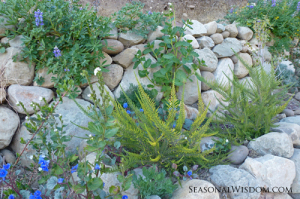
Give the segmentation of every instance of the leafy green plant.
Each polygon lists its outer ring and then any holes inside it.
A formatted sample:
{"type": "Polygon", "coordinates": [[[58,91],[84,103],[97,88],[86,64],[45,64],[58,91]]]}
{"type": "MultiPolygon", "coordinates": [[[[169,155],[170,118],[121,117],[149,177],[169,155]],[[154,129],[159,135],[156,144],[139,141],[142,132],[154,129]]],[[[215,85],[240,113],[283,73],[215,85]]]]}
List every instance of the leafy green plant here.
{"type": "MultiPolygon", "coordinates": [[[[136,107],[141,107],[141,105],[138,99],[138,85],[130,84],[129,89],[126,90],[124,94],[121,90],[120,95],[120,97],[116,100],[121,104],[123,104],[127,102],[125,94],[126,95],[130,98],[136,107]]],[[[146,89],[148,88],[143,87],[143,88],[145,92],[150,98],[155,99],[156,95],[155,94],[152,90],[146,89]]],[[[155,106],[157,107],[159,106],[159,102],[157,101],[155,101],[155,106]]]]}
{"type": "Polygon", "coordinates": [[[134,2],[128,3],[117,12],[113,14],[114,19],[115,19],[113,23],[115,27],[117,27],[120,31],[125,33],[128,31],[138,34],[146,38],[150,30],[154,31],[157,27],[158,26],[162,24],[165,19],[163,15],[161,13],[157,12],[153,12],[149,11],[147,14],[143,13],[144,4],[140,2],[132,1],[134,2]]]}
{"type": "Polygon", "coordinates": [[[214,83],[206,81],[203,77],[198,77],[213,89],[222,95],[224,99],[222,100],[218,100],[220,104],[226,110],[221,112],[217,117],[220,121],[220,123],[228,124],[232,124],[234,127],[228,131],[234,133],[238,142],[242,142],[246,139],[251,140],[252,138],[256,138],[264,134],[269,133],[270,128],[274,126],[274,117],[285,109],[289,101],[285,101],[287,92],[289,85],[285,85],[281,86],[281,81],[277,80],[273,69],[268,74],[261,65],[254,68],[251,67],[236,54],[238,58],[249,71],[249,73],[251,80],[243,82],[240,82],[238,78],[234,75],[234,79],[227,78],[232,84],[232,89],[227,89],[226,85],[215,82],[214,83]]]}
{"type": "MultiPolygon", "coordinates": [[[[173,25],[175,21],[175,11],[171,11],[164,16],[169,17],[169,21],[165,21],[164,28],[160,31],[165,34],[162,38],[158,48],[154,48],[154,41],[147,44],[146,48],[143,52],[139,51],[138,52],[133,60],[135,70],[140,63],[144,69],[138,71],[138,73],[141,78],[148,78],[152,83],[146,86],[153,89],[155,85],[162,87],[161,92],[164,92],[164,97],[168,98],[170,96],[173,80],[175,77],[175,86],[181,86],[188,81],[186,80],[193,81],[189,79],[201,65],[205,65],[204,60],[200,61],[197,59],[198,55],[194,50],[191,44],[189,44],[193,41],[183,39],[185,28],[192,24],[189,20],[184,23],[184,27],[178,27],[173,25]],[[156,63],[152,63],[151,58],[146,59],[145,55],[149,53],[151,53],[157,61],[156,63]],[[153,78],[149,78],[149,68],[157,69],[157,71],[153,73],[153,78]]],[[[172,4],[170,8],[173,8],[172,4]]]]}
{"type": "MultiPolygon", "coordinates": [[[[8,19],[7,24],[15,26],[17,28],[6,31],[5,36],[12,40],[18,35],[22,35],[24,46],[22,53],[23,61],[28,61],[30,64],[35,63],[35,70],[47,68],[47,72],[56,75],[51,80],[57,84],[65,82],[63,80],[73,79],[76,85],[87,82],[80,74],[85,68],[91,76],[96,67],[101,67],[104,72],[105,65],[104,56],[102,52],[102,38],[108,35],[111,28],[109,26],[111,22],[110,18],[99,16],[94,11],[83,8],[78,4],[78,0],[71,1],[57,0],[42,0],[37,2],[33,0],[10,0],[5,3],[0,3],[0,15],[8,19]]],[[[41,84],[43,80],[36,76],[35,80],[41,84]]]]}
{"type": "Polygon", "coordinates": [[[162,198],[170,198],[170,197],[176,189],[178,185],[173,185],[173,184],[170,178],[167,178],[166,174],[167,174],[165,170],[163,169],[162,168],[160,172],[156,171],[156,166],[154,165],[153,167],[149,168],[144,167],[142,168],[143,174],[143,176],[138,176],[138,178],[135,174],[133,177],[133,183],[135,187],[139,190],[139,196],[146,199],[150,196],[153,195],[157,195],[161,197],[162,198]]]}
{"type": "Polygon", "coordinates": [[[246,26],[254,30],[254,23],[253,18],[263,19],[265,17],[269,20],[273,27],[272,32],[275,37],[275,43],[271,50],[276,51],[281,53],[285,48],[288,52],[292,44],[292,40],[294,37],[299,38],[300,34],[300,28],[299,30],[300,22],[300,16],[299,11],[300,7],[298,4],[299,0],[290,0],[274,1],[276,2],[270,1],[258,0],[255,6],[251,5],[237,9],[232,9],[225,18],[231,23],[235,21],[239,23],[241,27],[242,26],[246,26]]]}
{"type": "Polygon", "coordinates": [[[209,154],[215,150],[213,149],[203,152],[200,149],[200,142],[203,137],[211,136],[216,134],[216,132],[206,133],[211,117],[205,124],[201,126],[208,110],[205,109],[200,95],[200,91],[198,89],[199,99],[199,114],[188,131],[182,129],[185,119],[185,111],[183,101],[176,100],[175,87],[173,83],[171,96],[166,104],[168,116],[166,120],[161,118],[153,100],[145,92],[139,82],[139,96],[138,98],[142,108],[136,107],[130,98],[126,95],[127,103],[122,106],[116,102],[114,115],[118,122],[120,129],[118,138],[124,147],[125,154],[122,158],[122,163],[125,168],[129,168],[136,167],[140,165],[146,165],[157,164],[160,168],[170,169],[171,164],[175,163],[179,165],[183,164],[198,164],[202,167],[208,167],[222,161],[222,155],[218,154],[209,154]],[[177,108],[179,109],[178,121],[176,118],[177,108]]]}

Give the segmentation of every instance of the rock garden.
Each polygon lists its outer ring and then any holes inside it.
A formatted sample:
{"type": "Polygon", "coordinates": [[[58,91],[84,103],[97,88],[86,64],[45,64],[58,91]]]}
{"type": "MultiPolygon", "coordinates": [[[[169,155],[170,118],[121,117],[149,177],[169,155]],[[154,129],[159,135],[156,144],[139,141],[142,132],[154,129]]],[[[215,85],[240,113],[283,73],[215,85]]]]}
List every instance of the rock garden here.
{"type": "Polygon", "coordinates": [[[9,0],[0,3],[0,198],[41,199],[81,198],[94,199],[216,199],[222,198],[242,199],[300,199],[300,91],[300,48],[298,44],[300,35],[300,2],[295,0],[269,1],[257,1],[244,7],[232,7],[223,19],[205,23],[192,19],[182,20],[178,18],[173,4],[169,3],[165,12],[144,11],[142,3],[132,1],[110,17],[100,16],[93,8],[81,6],[78,1],[50,0],[9,0]]]}

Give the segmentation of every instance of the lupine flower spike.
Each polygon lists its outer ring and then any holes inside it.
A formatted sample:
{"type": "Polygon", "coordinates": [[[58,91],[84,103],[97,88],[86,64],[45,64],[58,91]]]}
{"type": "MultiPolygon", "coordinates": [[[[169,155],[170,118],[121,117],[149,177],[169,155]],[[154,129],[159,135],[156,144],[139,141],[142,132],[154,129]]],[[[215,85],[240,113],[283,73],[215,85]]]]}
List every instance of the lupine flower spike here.
{"type": "Polygon", "coordinates": [[[55,57],[57,57],[61,56],[61,52],[56,45],[54,48],[54,51],[53,52],[55,57]]]}
{"type": "Polygon", "coordinates": [[[35,10],[34,18],[35,17],[36,26],[44,25],[43,20],[43,12],[40,12],[39,8],[36,12],[35,10]]]}
{"type": "Polygon", "coordinates": [[[272,0],[272,7],[275,7],[276,5],[276,0],[272,0]]]}

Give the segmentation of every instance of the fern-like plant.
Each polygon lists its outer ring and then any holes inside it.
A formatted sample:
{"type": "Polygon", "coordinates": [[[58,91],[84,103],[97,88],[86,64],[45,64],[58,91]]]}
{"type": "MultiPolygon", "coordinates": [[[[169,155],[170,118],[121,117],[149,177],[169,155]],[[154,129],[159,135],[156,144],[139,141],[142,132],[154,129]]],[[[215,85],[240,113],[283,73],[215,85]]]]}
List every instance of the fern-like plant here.
{"type": "Polygon", "coordinates": [[[125,95],[129,108],[120,104],[115,101],[115,109],[114,116],[117,120],[119,125],[119,139],[125,149],[125,154],[121,160],[125,168],[130,168],[142,165],[147,165],[156,164],[161,168],[170,169],[173,162],[179,165],[186,164],[197,164],[203,167],[208,167],[216,164],[223,160],[222,155],[213,153],[215,148],[205,151],[201,151],[200,146],[200,142],[203,137],[216,135],[217,132],[207,133],[208,127],[211,120],[210,118],[204,125],[203,122],[206,117],[208,109],[204,109],[200,91],[198,88],[199,100],[199,114],[191,126],[189,132],[182,129],[185,119],[185,112],[183,99],[178,103],[175,92],[175,87],[173,82],[171,94],[167,104],[167,118],[165,119],[160,117],[154,101],[147,95],[138,81],[138,88],[139,94],[138,99],[141,105],[142,109],[136,106],[129,97],[125,95]],[[177,109],[179,107],[179,112],[178,121],[176,119],[177,109]]]}
{"type": "Polygon", "coordinates": [[[233,124],[234,131],[230,130],[226,132],[234,133],[238,141],[242,142],[246,139],[251,140],[269,132],[271,127],[273,127],[275,116],[284,110],[290,100],[285,101],[287,97],[287,92],[290,85],[281,85],[281,81],[277,80],[273,69],[270,73],[267,73],[261,65],[254,68],[250,66],[236,54],[238,58],[249,71],[249,74],[252,80],[241,81],[234,75],[234,79],[227,78],[232,84],[232,88],[228,90],[225,84],[207,81],[202,77],[197,77],[223,96],[223,100],[218,100],[220,104],[225,110],[218,115],[218,121],[224,124],[233,124]]]}

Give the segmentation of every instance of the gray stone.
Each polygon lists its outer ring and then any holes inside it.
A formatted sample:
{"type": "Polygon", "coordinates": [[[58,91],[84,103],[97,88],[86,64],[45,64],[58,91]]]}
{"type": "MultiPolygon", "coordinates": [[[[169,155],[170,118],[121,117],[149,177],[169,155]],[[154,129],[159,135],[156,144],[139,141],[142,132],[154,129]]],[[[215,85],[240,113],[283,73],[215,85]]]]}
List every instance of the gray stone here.
{"type": "MultiPolygon", "coordinates": [[[[89,85],[87,88],[86,87],[82,94],[83,99],[84,99],[90,102],[94,102],[93,101],[91,98],[91,89],[89,85]]],[[[98,88],[99,84],[98,82],[92,84],[94,91],[95,89],[96,98],[100,100],[100,104],[102,105],[103,101],[98,88]]],[[[106,90],[111,98],[112,102],[111,100],[110,105],[113,105],[114,96],[110,90],[105,84],[104,86],[105,90],[106,90]]]]}
{"type": "Polygon", "coordinates": [[[219,199],[219,195],[218,192],[211,192],[213,193],[205,192],[199,192],[199,188],[210,187],[214,188],[213,184],[207,181],[196,179],[191,179],[193,180],[182,181],[181,183],[182,187],[179,186],[175,191],[171,199],[219,199]],[[189,187],[193,187],[198,188],[196,192],[190,192],[190,191],[189,187]]]}
{"type": "MultiPolygon", "coordinates": [[[[14,84],[26,85],[30,85],[31,84],[34,77],[35,65],[33,62],[30,67],[26,62],[13,61],[13,56],[14,56],[21,53],[21,48],[10,47],[8,48],[7,48],[5,53],[0,54],[0,61],[1,59],[0,66],[0,71],[4,71],[2,73],[2,87],[5,87],[14,84]]],[[[20,56],[16,59],[19,60],[20,56]]]]}
{"type": "Polygon", "coordinates": [[[118,85],[121,80],[123,76],[123,69],[120,65],[116,64],[112,64],[109,66],[105,68],[109,70],[109,72],[105,73],[104,71],[102,74],[103,76],[103,80],[110,90],[112,90],[118,85]]]}
{"type": "Polygon", "coordinates": [[[14,164],[16,160],[16,158],[14,154],[14,153],[7,149],[4,149],[0,151],[0,155],[1,153],[4,158],[5,156],[5,162],[10,164],[14,164]]]}
{"type": "MultiPolygon", "coordinates": [[[[31,106],[32,102],[36,102],[37,103],[41,106],[45,105],[45,103],[43,100],[44,97],[47,103],[51,101],[52,100],[54,96],[54,92],[51,90],[46,88],[30,86],[25,86],[15,85],[17,84],[9,86],[7,94],[8,94],[8,100],[13,108],[18,112],[24,114],[26,114],[21,105],[17,106],[18,102],[22,102],[23,103],[26,110],[29,114],[33,114],[35,109],[31,106]]],[[[40,108],[36,107],[37,111],[38,110],[40,108]]]]}
{"type": "MultiPolygon", "coordinates": [[[[289,194],[291,197],[291,199],[300,199],[300,193],[296,193],[296,194],[291,193],[289,194]]],[[[278,199],[279,199],[279,198],[278,197],[278,199]]],[[[289,197],[289,199],[290,199],[290,198],[289,197]]]]}
{"type": "Polygon", "coordinates": [[[295,115],[293,110],[289,109],[285,109],[284,108],[283,113],[285,113],[287,117],[290,117],[295,115]]]}
{"type": "MultiPolygon", "coordinates": [[[[108,54],[103,51],[102,52],[103,56],[104,57],[99,59],[100,65],[110,65],[112,63],[112,59],[108,54]]],[[[94,53],[95,52],[90,53],[93,55],[94,53]]],[[[98,56],[98,51],[96,53],[98,56]]],[[[100,55],[99,56],[100,58],[100,55]]]]}
{"type": "Polygon", "coordinates": [[[196,38],[196,39],[200,47],[200,48],[204,48],[206,47],[210,49],[215,46],[214,41],[212,40],[213,39],[207,36],[202,36],[204,37],[196,38]]]}
{"type": "Polygon", "coordinates": [[[208,136],[210,137],[205,137],[201,139],[200,146],[201,151],[203,152],[212,148],[213,148],[213,147],[215,144],[215,140],[219,140],[219,138],[215,136],[208,136]]]}
{"type": "Polygon", "coordinates": [[[274,156],[269,154],[258,158],[252,158],[248,157],[245,161],[239,168],[247,171],[254,176],[261,182],[261,187],[263,187],[271,189],[274,187],[290,187],[296,175],[295,165],[293,161],[285,158],[274,156]]]}
{"type": "Polygon", "coordinates": [[[291,61],[285,60],[287,61],[283,61],[279,64],[286,65],[287,68],[285,68],[293,73],[295,73],[296,69],[295,71],[295,67],[291,61]]]}
{"type": "Polygon", "coordinates": [[[102,42],[103,46],[102,50],[108,54],[114,55],[119,53],[123,51],[124,50],[124,46],[120,41],[113,39],[107,39],[103,41],[102,42]]]}
{"type": "Polygon", "coordinates": [[[184,105],[185,111],[185,118],[188,119],[194,120],[198,116],[199,112],[196,108],[186,105],[184,105]]]}
{"type": "Polygon", "coordinates": [[[111,25],[109,26],[112,28],[109,33],[110,35],[105,37],[105,39],[113,39],[117,40],[118,38],[118,29],[115,27],[111,25]]]}
{"type": "Polygon", "coordinates": [[[151,195],[153,196],[149,196],[148,199],[162,199],[157,195],[151,195]]]}
{"type": "MultiPolygon", "coordinates": [[[[223,96],[217,92],[213,90],[207,90],[209,91],[202,92],[201,95],[203,102],[206,108],[209,104],[209,109],[208,113],[210,113],[207,115],[211,116],[211,112],[212,113],[217,110],[218,107],[220,111],[222,108],[219,101],[221,101],[222,103],[223,98],[223,96]]],[[[228,103],[223,102],[225,105],[228,103]]]]}
{"type": "MultiPolygon", "coordinates": [[[[248,75],[249,74],[249,70],[246,67],[242,62],[243,61],[238,60],[238,61],[234,66],[234,73],[238,78],[242,78],[248,75]]],[[[253,63],[252,65],[252,60],[251,56],[247,53],[239,53],[239,55],[241,59],[242,60],[246,63],[248,67],[252,67],[253,63]]]]}
{"type": "MultiPolygon", "coordinates": [[[[97,76],[93,75],[91,75],[90,78],[90,83],[94,83],[99,81],[97,76]]],[[[86,87],[87,85],[88,87],[88,83],[81,83],[80,86],[82,88],[86,87]]]]}
{"type": "MultiPolygon", "coordinates": [[[[207,81],[212,83],[215,82],[215,76],[213,75],[214,74],[208,71],[201,71],[201,76],[207,81]]],[[[201,89],[202,91],[206,91],[210,89],[210,87],[203,82],[201,82],[201,89]]]]}
{"type": "Polygon", "coordinates": [[[17,114],[11,110],[5,107],[1,107],[0,105],[0,149],[2,149],[8,146],[10,143],[20,123],[20,120],[17,114]]]}
{"type": "Polygon", "coordinates": [[[231,153],[229,155],[228,160],[233,164],[237,165],[242,164],[247,157],[249,153],[249,151],[247,147],[243,145],[239,145],[241,146],[232,146],[230,151],[231,153]]]}
{"type": "Polygon", "coordinates": [[[254,151],[259,155],[263,155],[270,154],[282,157],[289,158],[293,155],[294,151],[292,140],[290,138],[288,134],[284,133],[275,132],[271,132],[255,139],[248,144],[248,148],[254,151]]]}
{"type": "Polygon", "coordinates": [[[192,35],[188,34],[187,34],[183,36],[180,41],[183,41],[186,40],[184,41],[191,40],[193,41],[190,43],[194,49],[198,49],[199,47],[199,45],[196,39],[192,35]]]}
{"type": "Polygon", "coordinates": [[[217,31],[215,32],[220,33],[221,33],[225,31],[225,26],[221,24],[217,24],[217,31]]]}
{"type": "MultiPolygon", "coordinates": [[[[294,110],[294,114],[296,115],[300,115],[300,108],[296,108],[298,109],[294,110]]],[[[1,90],[0,92],[0,99],[1,97],[1,90]]],[[[1,99],[0,102],[1,104],[1,99]]]]}
{"type": "Polygon", "coordinates": [[[293,116],[291,117],[284,118],[279,122],[284,122],[297,124],[300,125],[300,116],[293,116]]]}
{"type": "MultiPolygon", "coordinates": [[[[261,195],[260,199],[294,199],[287,193],[272,193],[262,192],[261,195]]],[[[281,190],[283,189],[281,188],[280,188],[281,190]]]]}
{"type": "Polygon", "coordinates": [[[221,58],[223,59],[219,59],[218,65],[216,70],[215,70],[213,74],[214,74],[216,80],[219,84],[223,84],[223,85],[228,87],[228,89],[230,88],[232,83],[231,83],[229,79],[233,80],[233,75],[232,71],[234,70],[234,65],[231,59],[229,58],[221,58]]]}
{"type": "Polygon", "coordinates": [[[216,21],[211,21],[213,22],[210,22],[204,25],[207,30],[206,36],[207,35],[211,35],[216,33],[217,29],[217,25],[216,21]]]}
{"type": "Polygon", "coordinates": [[[203,48],[205,49],[195,49],[194,52],[196,52],[198,55],[198,57],[195,57],[194,62],[196,64],[198,64],[198,58],[201,62],[201,60],[205,61],[205,65],[207,66],[200,66],[200,71],[206,71],[213,72],[217,69],[218,63],[218,59],[214,53],[208,48],[203,48]]]}
{"type": "MultiPolygon", "coordinates": [[[[140,63],[135,70],[134,68],[133,70],[134,64],[131,64],[126,70],[124,73],[124,75],[118,87],[113,92],[116,99],[120,97],[120,93],[122,92],[121,86],[122,87],[124,91],[125,91],[129,89],[131,83],[135,85],[137,85],[138,84],[137,79],[142,85],[147,86],[148,84],[152,84],[148,79],[148,78],[140,78],[137,71],[139,70],[143,70],[143,67],[140,63]],[[136,77],[135,75],[136,73],[136,77]]],[[[148,73],[149,78],[153,78],[153,73],[159,70],[160,68],[161,67],[151,68],[150,67],[146,70],[148,70],[149,74],[148,73]]],[[[158,94],[156,98],[156,100],[160,101],[162,99],[163,93],[159,91],[161,91],[161,87],[156,86],[154,87],[157,91],[158,89],[158,94]]],[[[146,60],[150,59],[152,64],[156,63],[156,60],[149,54],[147,54],[146,56],[145,54],[146,60]]]]}
{"type": "Polygon", "coordinates": [[[237,37],[238,33],[238,30],[235,24],[230,24],[226,26],[225,25],[225,30],[229,32],[230,33],[229,37],[237,37]]]}
{"type": "Polygon", "coordinates": [[[224,39],[223,43],[217,45],[213,48],[213,52],[215,53],[218,58],[229,57],[233,56],[235,51],[236,53],[240,52],[242,49],[242,45],[240,41],[235,38],[227,38],[225,39],[224,39]]]}
{"type": "Polygon", "coordinates": [[[250,77],[245,77],[241,79],[239,79],[239,82],[244,85],[247,89],[251,89],[256,87],[255,86],[253,82],[253,79],[250,77]]]}
{"type": "Polygon", "coordinates": [[[212,37],[213,42],[214,40],[215,45],[220,44],[222,43],[224,39],[222,34],[218,33],[216,33],[210,36],[211,39],[212,37]]]}
{"type": "Polygon", "coordinates": [[[300,101],[300,92],[299,92],[295,94],[294,98],[299,101],[300,101]]]}
{"type": "Polygon", "coordinates": [[[155,31],[151,31],[148,35],[147,43],[148,41],[148,43],[155,40],[160,37],[165,36],[163,35],[165,34],[160,31],[164,28],[162,26],[158,26],[155,31]]]}
{"type": "Polygon", "coordinates": [[[132,62],[133,59],[138,51],[138,50],[139,49],[131,47],[133,48],[128,48],[123,51],[114,57],[113,56],[113,61],[125,68],[128,68],[132,62]]]}
{"type": "Polygon", "coordinates": [[[36,71],[36,75],[39,77],[43,77],[44,79],[44,81],[42,85],[38,85],[35,81],[33,85],[36,86],[40,86],[46,88],[53,88],[54,86],[54,82],[51,81],[52,77],[57,77],[57,75],[52,74],[54,73],[49,73],[48,75],[48,68],[46,67],[47,68],[39,69],[40,70],[36,71]]]}
{"type": "Polygon", "coordinates": [[[238,33],[237,38],[244,40],[250,41],[248,40],[252,39],[253,35],[253,32],[250,28],[246,27],[238,27],[237,30],[238,28],[238,33]]]}
{"type": "Polygon", "coordinates": [[[0,104],[4,103],[6,100],[6,92],[4,88],[0,88],[0,104]]]}
{"type": "Polygon", "coordinates": [[[129,31],[126,33],[120,33],[119,37],[119,41],[122,42],[125,47],[131,47],[131,46],[139,44],[144,42],[144,37],[129,31]]]}
{"type": "Polygon", "coordinates": [[[190,21],[194,24],[190,25],[192,28],[192,29],[188,27],[186,27],[186,31],[183,33],[188,34],[189,34],[195,37],[199,37],[203,36],[207,34],[207,30],[203,24],[196,20],[192,20],[190,21]]]}
{"type": "MultiPolygon", "coordinates": [[[[0,16],[0,35],[5,34],[5,31],[8,30],[14,30],[15,28],[15,26],[13,25],[6,25],[8,20],[8,19],[2,16],[0,16]],[[2,21],[3,19],[3,23],[2,21]]],[[[3,36],[0,36],[1,39],[3,36]]]]}
{"type": "Polygon", "coordinates": [[[291,187],[294,194],[295,193],[300,193],[300,149],[295,149],[293,156],[289,159],[292,160],[295,164],[296,172],[296,176],[291,187]]]}
{"type": "MultiPolygon", "coordinates": [[[[260,182],[254,177],[246,171],[242,169],[235,168],[228,165],[219,165],[214,167],[213,167],[208,171],[211,173],[210,180],[216,187],[253,187],[255,188],[260,187],[260,182]]],[[[228,197],[232,199],[257,199],[261,196],[259,192],[241,192],[234,191],[236,192],[230,191],[232,192],[228,193],[228,197]]]]}
{"type": "Polygon", "coordinates": [[[221,33],[224,39],[229,37],[230,36],[230,32],[229,31],[225,31],[221,33]]]}
{"type": "Polygon", "coordinates": [[[10,47],[23,48],[25,47],[24,42],[21,40],[25,38],[21,35],[19,35],[17,36],[13,39],[8,41],[8,42],[10,46],[10,47]]]}

